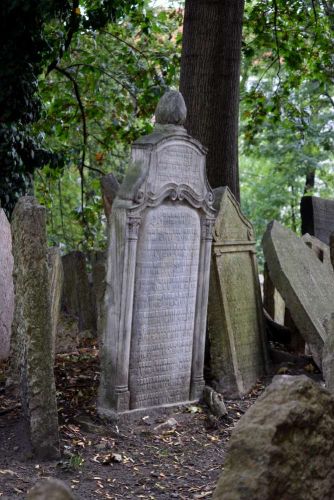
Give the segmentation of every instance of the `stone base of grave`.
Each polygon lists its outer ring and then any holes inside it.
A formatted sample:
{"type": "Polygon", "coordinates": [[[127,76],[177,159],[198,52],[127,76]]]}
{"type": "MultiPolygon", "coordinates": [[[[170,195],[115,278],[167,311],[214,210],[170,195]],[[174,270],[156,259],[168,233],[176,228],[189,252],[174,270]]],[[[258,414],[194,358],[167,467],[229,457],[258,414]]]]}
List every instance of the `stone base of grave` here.
{"type": "Polygon", "coordinates": [[[145,416],[152,416],[150,417],[158,416],[164,414],[169,414],[175,412],[175,410],[180,409],[187,406],[197,404],[199,401],[199,399],[195,400],[192,400],[158,406],[128,410],[121,412],[117,412],[114,410],[107,408],[100,407],[98,406],[97,410],[100,417],[109,421],[116,422],[129,422],[134,421],[145,416]]]}

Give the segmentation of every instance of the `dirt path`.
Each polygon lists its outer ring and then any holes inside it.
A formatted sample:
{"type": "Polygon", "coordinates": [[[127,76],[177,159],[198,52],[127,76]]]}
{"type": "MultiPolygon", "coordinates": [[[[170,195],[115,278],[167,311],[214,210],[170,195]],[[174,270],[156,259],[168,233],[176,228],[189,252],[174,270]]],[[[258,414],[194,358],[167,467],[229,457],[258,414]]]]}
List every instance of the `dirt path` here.
{"type": "Polygon", "coordinates": [[[4,389],[5,377],[0,375],[0,498],[25,498],[26,492],[41,478],[50,476],[62,479],[71,486],[78,499],[198,499],[211,497],[222,468],[227,443],[234,425],[263,389],[260,383],[251,394],[243,400],[226,401],[229,415],[220,420],[210,415],[205,406],[200,405],[182,408],[172,414],[151,418],[147,416],[128,426],[105,424],[96,415],[95,405],[99,374],[98,351],[92,347],[81,349],[75,354],[57,356],[56,370],[59,417],[61,437],[62,457],[59,462],[38,462],[32,456],[18,402],[10,398],[4,389]],[[158,425],[173,417],[178,424],[156,429],[158,425]]]}

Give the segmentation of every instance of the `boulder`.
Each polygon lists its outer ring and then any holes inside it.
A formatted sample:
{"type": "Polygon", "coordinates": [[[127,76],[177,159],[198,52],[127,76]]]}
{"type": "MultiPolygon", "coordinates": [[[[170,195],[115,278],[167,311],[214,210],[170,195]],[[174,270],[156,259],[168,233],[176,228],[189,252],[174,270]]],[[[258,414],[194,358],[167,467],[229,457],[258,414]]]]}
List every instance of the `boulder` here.
{"type": "Polygon", "coordinates": [[[295,500],[300,499],[329,500],[333,498],[334,484],[334,398],[329,392],[305,376],[286,376],[275,377],[273,382],[240,420],[231,437],[224,467],[224,471],[219,481],[213,498],[217,500],[295,500]]]}
{"type": "Polygon", "coordinates": [[[14,308],[14,289],[12,273],[13,269],[12,241],[10,225],[4,212],[0,207],[0,360],[8,358],[10,347],[11,330],[14,308]]]}
{"type": "Polygon", "coordinates": [[[76,500],[71,490],[67,484],[60,480],[53,478],[48,478],[38,482],[32,489],[30,489],[27,496],[27,500],[76,500]]]}

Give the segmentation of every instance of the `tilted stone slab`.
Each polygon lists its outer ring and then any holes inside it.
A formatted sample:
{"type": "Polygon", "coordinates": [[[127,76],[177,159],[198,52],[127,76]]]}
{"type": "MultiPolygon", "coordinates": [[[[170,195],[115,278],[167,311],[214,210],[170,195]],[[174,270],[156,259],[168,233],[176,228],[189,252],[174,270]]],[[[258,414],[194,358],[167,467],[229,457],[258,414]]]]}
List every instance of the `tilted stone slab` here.
{"type": "Polygon", "coordinates": [[[316,237],[329,246],[330,233],[334,232],[334,200],[311,196],[304,196],[301,201],[302,234],[308,233],[311,235],[316,237]]]}
{"type": "Polygon", "coordinates": [[[273,382],[239,421],[232,433],[224,465],[224,469],[213,496],[214,500],[263,500],[332,499],[334,489],[334,471],[333,467],[334,453],[334,398],[330,393],[305,376],[284,376],[274,378],[273,382]]]}
{"type": "Polygon", "coordinates": [[[203,375],[206,319],[212,232],[214,218],[213,197],[206,179],[205,168],[205,149],[187,133],[180,123],[185,109],[182,96],[176,92],[168,92],[157,107],[157,124],[152,134],[139,139],[132,147],[132,162],[112,207],[107,265],[105,304],[105,323],[102,341],[102,366],[99,405],[100,414],[112,418],[175,405],[200,399],[204,385],[203,375]]]}
{"type": "Polygon", "coordinates": [[[208,312],[208,323],[210,362],[210,378],[215,389],[219,392],[223,392],[225,396],[240,396],[246,393],[266,371],[267,357],[264,328],[260,285],[258,275],[256,258],[255,241],[251,224],[242,214],[238,203],[228,188],[214,189],[215,201],[215,208],[219,210],[214,229],[208,312]]]}
{"type": "Polygon", "coordinates": [[[20,199],[15,207],[12,218],[13,252],[14,262],[15,308],[13,327],[14,345],[17,353],[13,353],[13,360],[17,365],[15,370],[19,375],[22,406],[27,420],[33,450],[40,458],[54,458],[59,456],[59,449],[58,422],[52,351],[52,333],[48,260],[46,229],[46,209],[38,204],[35,198],[26,196],[20,199]]]}
{"type": "Polygon", "coordinates": [[[11,331],[14,308],[14,303],[13,268],[12,244],[11,229],[5,213],[0,207],[0,360],[9,358],[11,331]]]}
{"type": "Polygon", "coordinates": [[[309,345],[315,361],[321,369],[321,363],[323,346],[327,336],[324,323],[334,310],[334,276],[307,245],[290,230],[285,228],[279,223],[275,221],[268,225],[262,244],[271,279],[285,301],[294,322],[300,333],[309,345]]]}

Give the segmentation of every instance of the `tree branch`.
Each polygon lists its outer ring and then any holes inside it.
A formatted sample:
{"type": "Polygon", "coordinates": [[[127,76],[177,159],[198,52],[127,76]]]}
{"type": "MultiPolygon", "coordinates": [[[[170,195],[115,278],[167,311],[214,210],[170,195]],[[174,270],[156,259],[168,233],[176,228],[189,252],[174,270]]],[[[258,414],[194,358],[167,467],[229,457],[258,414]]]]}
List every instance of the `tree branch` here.
{"type": "Polygon", "coordinates": [[[57,66],[64,54],[68,49],[71,43],[73,36],[76,31],[78,27],[78,15],[77,10],[79,7],[79,0],[73,0],[72,9],[70,18],[69,23],[69,29],[68,29],[65,42],[63,46],[61,46],[58,56],[55,60],[51,62],[47,69],[46,74],[47,76],[54,68],[55,70],[57,66]]]}
{"type": "Polygon", "coordinates": [[[78,168],[79,170],[81,181],[81,198],[82,220],[86,226],[86,222],[84,214],[84,169],[85,163],[87,142],[88,136],[86,117],[84,108],[80,93],[78,84],[72,74],[64,69],[56,65],[54,69],[55,69],[59,72],[65,76],[72,82],[75,95],[77,100],[81,115],[83,127],[83,145],[81,158],[81,162],[78,168]]]}

